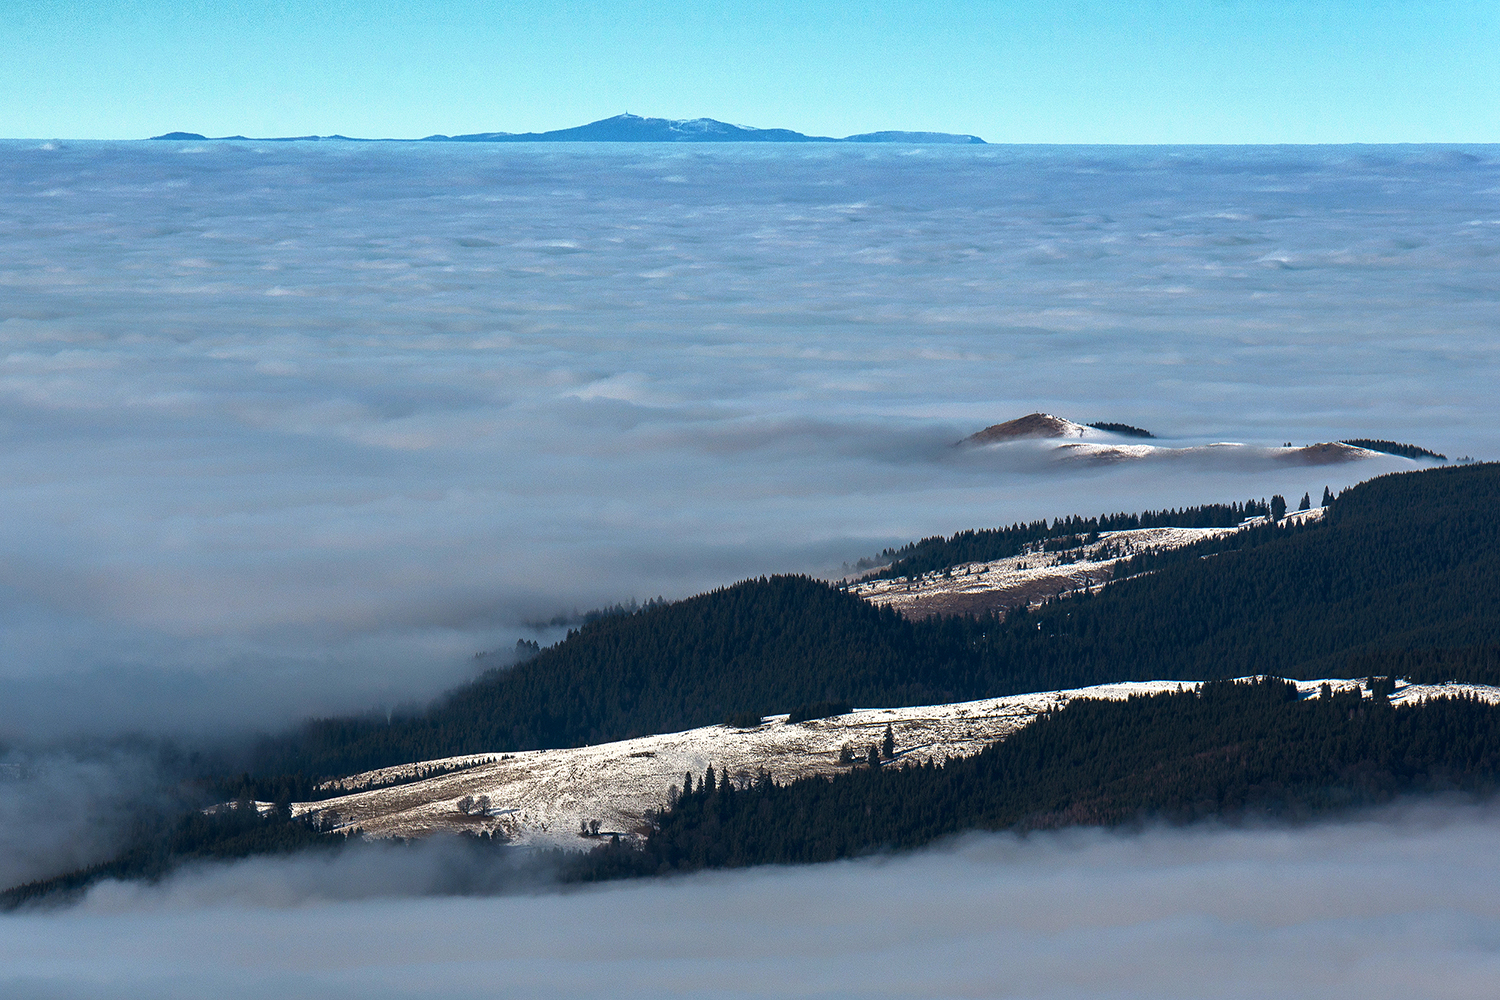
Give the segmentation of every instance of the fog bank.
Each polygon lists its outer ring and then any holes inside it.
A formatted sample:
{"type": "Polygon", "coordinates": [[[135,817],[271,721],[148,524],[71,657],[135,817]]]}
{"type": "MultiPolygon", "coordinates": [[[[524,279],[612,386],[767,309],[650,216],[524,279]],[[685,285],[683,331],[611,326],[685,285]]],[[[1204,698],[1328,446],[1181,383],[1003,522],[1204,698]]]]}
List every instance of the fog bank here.
{"type": "Polygon", "coordinates": [[[1020,520],[1334,490],[1401,463],[1395,459],[1310,470],[1212,458],[1096,468],[955,452],[948,445],[983,426],[1036,410],[1147,427],[1173,446],[1228,440],[1277,445],[1353,436],[1408,440],[1456,456],[1497,454],[1500,158],[1492,147],[674,149],[321,143],[5,143],[0,148],[0,738],[138,729],[219,732],[430,696],[474,671],[470,656],[532,634],[525,623],[632,598],[679,597],[761,572],[829,570],[910,538],[1020,520]]]}
{"type": "Polygon", "coordinates": [[[22,749],[0,752],[0,889],[77,869],[107,860],[127,846],[137,823],[164,814],[174,814],[185,806],[173,793],[173,785],[183,774],[162,756],[161,747],[135,742],[22,749]]]}
{"type": "Polygon", "coordinates": [[[0,989],[14,997],[139,996],[438,997],[463,992],[547,997],[768,996],[1266,997],[1435,998],[1487,996],[1500,970],[1500,815],[1493,807],[1408,804],[1356,820],[1296,829],[1228,830],[1208,827],[1125,834],[1086,830],[1028,836],[976,835],[911,855],[791,869],[769,868],[489,898],[387,898],[407,892],[444,891],[440,851],[418,860],[399,885],[378,851],[361,861],[266,860],[184,873],[158,888],[100,886],[79,909],[0,918],[0,989]]]}

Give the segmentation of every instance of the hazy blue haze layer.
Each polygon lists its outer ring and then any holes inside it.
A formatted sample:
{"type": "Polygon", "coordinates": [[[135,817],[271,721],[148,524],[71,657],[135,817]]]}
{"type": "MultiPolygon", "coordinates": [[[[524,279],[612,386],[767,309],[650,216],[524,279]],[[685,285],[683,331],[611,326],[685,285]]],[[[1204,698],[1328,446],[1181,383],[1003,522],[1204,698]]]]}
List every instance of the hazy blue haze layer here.
{"type": "Polygon", "coordinates": [[[1026,518],[1319,491],[1402,466],[1397,460],[1309,470],[1219,459],[1076,468],[947,447],[979,427],[1034,410],[1146,426],[1174,443],[1385,437],[1482,458],[1500,453],[1500,151],[1493,147],[733,147],[2,142],[0,155],[0,735],[250,725],[428,695],[470,672],[469,653],[511,644],[530,621],[629,597],[680,596],[752,573],[831,570],[894,541],[1026,518]]]}

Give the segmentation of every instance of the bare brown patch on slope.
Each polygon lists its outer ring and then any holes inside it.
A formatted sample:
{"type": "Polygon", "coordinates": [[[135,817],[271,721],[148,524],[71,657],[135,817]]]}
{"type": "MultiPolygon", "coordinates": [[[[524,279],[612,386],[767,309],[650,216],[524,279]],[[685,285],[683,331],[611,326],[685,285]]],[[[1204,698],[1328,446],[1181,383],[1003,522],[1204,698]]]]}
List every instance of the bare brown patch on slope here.
{"type": "Polygon", "coordinates": [[[1315,444],[1284,451],[1277,457],[1281,460],[1292,464],[1315,465],[1337,464],[1372,457],[1374,453],[1365,449],[1339,443],[1338,442],[1315,444]]]}
{"type": "Polygon", "coordinates": [[[1036,412],[1013,420],[989,426],[965,439],[960,444],[985,445],[1025,439],[1041,439],[1080,436],[1083,429],[1078,425],[1053,415],[1036,412]]]}
{"type": "Polygon", "coordinates": [[[891,600],[884,602],[900,611],[905,618],[918,620],[937,615],[976,615],[992,612],[1000,613],[1022,605],[1035,605],[1051,598],[1086,587],[1098,586],[1112,578],[1111,569],[1094,567],[1087,572],[1070,573],[1062,572],[1008,586],[969,592],[946,592],[914,594],[911,601],[891,600]]]}

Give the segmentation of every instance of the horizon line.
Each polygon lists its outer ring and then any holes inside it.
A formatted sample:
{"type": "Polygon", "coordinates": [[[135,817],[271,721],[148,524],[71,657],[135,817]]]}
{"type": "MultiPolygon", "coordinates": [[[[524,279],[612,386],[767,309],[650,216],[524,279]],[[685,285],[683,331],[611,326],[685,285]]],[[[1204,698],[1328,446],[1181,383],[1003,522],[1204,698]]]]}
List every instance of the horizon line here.
{"type": "MultiPolygon", "coordinates": [[[[1217,140],[1011,140],[983,140],[979,143],[906,143],[915,145],[1014,147],[1019,146],[1089,147],[1209,147],[1500,146],[1500,138],[1493,139],[1309,140],[1255,140],[1239,141],[1217,140]]],[[[192,138],[166,139],[162,136],[0,136],[0,142],[255,142],[450,143],[466,145],[502,144],[519,145],[530,141],[519,137],[545,133],[511,133],[516,139],[491,142],[466,139],[472,135],[508,135],[495,132],[442,134],[418,137],[377,137],[349,136],[337,133],[278,136],[251,136],[239,135],[211,136],[192,133],[192,138]]],[[[674,145],[733,146],[862,144],[846,142],[848,137],[809,137],[807,142],[641,140],[635,141],[584,139],[561,140],[568,143],[597,145],[674,145]]],[[[535,144],[560,145],[560,140],[536,140],[535,144]]],[[[901,145],[900,140],[862,145],[901,145]]],[[[922,131],[918,130],[877,130],[881,132],[922,131]]]]}

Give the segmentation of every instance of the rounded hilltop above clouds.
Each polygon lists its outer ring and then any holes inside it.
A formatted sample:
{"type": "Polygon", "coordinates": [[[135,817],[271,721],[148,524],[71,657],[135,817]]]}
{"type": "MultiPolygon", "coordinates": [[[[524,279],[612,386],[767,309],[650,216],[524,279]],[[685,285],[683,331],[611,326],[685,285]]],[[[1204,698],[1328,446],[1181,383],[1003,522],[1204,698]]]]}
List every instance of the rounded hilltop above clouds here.
{"type": "Polygon", "coordinates": [[[1142,428],[1123,423],[1101,422],[1082,424],[1052,414],[1037,412],[986,427],[956,443],[959,447],[988,448],[1023,442],[1036,442],[1059,457],[1109,462],[1157,457],[1216,456],[1236,455],[1252,460],[1287,465],[1330,465],[1394,455],[1411,460],[1445,461],[1444,456],[1415,446],[1361,439],[1317,443],[1295,446],[1290,442],[1269,447],[1223,442],[1173,447],[1154,443],[1157,436],[1142,428]]]}
{"type": "Polygon", "coordinates": [[[960,443],[972,445],[985,445],[1017,440],[1084,437],[1089,431],[1088,427],[1050,414],[1035,412],[1025,416],[987,427],[965,439],[960,443]]]}

